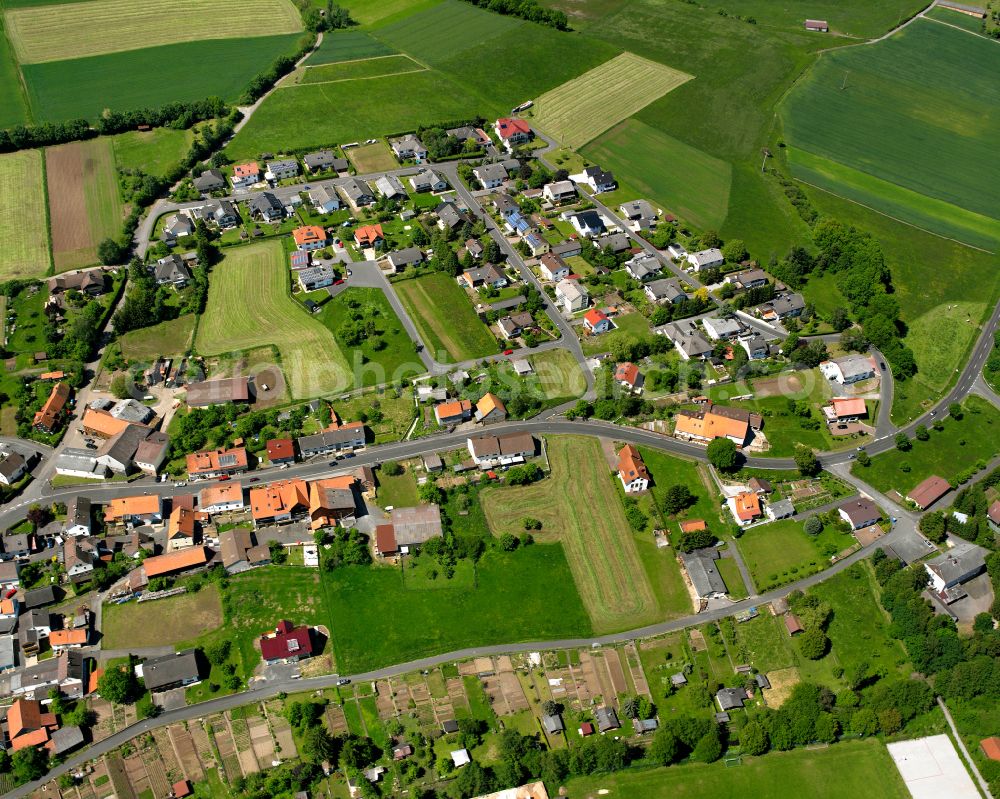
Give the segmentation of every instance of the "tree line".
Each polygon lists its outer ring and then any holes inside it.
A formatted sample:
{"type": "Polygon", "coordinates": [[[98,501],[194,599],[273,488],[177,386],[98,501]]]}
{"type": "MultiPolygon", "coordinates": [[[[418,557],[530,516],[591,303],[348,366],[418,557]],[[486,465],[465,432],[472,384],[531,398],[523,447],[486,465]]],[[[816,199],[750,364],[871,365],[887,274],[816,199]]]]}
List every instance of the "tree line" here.
{"type": "Polygon", "coordinates": [[[534,0],[465,0],[476,6],[503,15],[513,16],[529,21],[550,26],[562,31],[568,30],[568,19],[566,14],[561,11],[544,7],[534,0]]]}

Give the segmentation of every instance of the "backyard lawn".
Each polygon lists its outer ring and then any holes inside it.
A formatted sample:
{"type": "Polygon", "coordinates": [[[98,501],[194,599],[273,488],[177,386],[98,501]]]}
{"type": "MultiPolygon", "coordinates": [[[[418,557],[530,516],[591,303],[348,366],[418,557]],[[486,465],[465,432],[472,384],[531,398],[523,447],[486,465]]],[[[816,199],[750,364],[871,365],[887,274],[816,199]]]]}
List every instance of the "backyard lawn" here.
{"type": "Polygon", "coordinates": [[[929,430],[930,438],[926,441],[912,440],[912,449],[906,453],[895,449],[872,458],[868,468],[854,463],[851,472],[884,493],[896,489],[904,498],[910,490],[931,475],[937,475],[954,484],[962,472],[975,466],[978,461],[988,462],[1000,449],[1000,410],[981,398],[973,395],[968,397],[963,405],[963,416],[959,421],[944,414],[939,415],[943,431],[929,430]]]}
{"type": "Polygon", "coordinates": [[[850,547],[856,543],[852,535],[839,532],[830,524],[815,538],[805,533],[803,522],[787,519],[750,528],[736,542],[743,555],[758,590],[762,592],[822,570],[829,565],[831,556],[850,547]]]}
{"type": "Polygon", "coordinates": [[[168,645],[193,638],[217,629],[224,623],[219,588],[214,584],[207,584],[196,592],[143,603],[132,602],[123,604],[105,603],[103,610],[102,636],[102,648],[110,650],[168,645]]]}
{"type": "MultiPolygon", "coordinates": [[[[582,346],[584,353],[590,355],[609,351],[617,338],[628,335],[633,335],[641,337],[648,335],[650,329],[648,320],[639,312],[631,312],[613,318],[614,328],[607,333],[582,338],[582,346]]],[[[583,331],[581,326],[577,331],[583,331]]]]}
{"type": "Polygon", "coordinates": [[[466,294],[450,276],[437,272],[413,279],[396,282],[393,286],[417,327],[424,344],[437,361],[463,361],[497,353],[498,345],[486,326],[481,322],[466,294]]]}
{"type": "Polygon", "coordinates": [[[384,469],[379,471],[377,477],[378,481],[377,496],[378,504],[382,507],[409,507],[419,504],[416,481],[412,466],[406,466],[403,475],[390,476],[385,473],[384,469]]]}

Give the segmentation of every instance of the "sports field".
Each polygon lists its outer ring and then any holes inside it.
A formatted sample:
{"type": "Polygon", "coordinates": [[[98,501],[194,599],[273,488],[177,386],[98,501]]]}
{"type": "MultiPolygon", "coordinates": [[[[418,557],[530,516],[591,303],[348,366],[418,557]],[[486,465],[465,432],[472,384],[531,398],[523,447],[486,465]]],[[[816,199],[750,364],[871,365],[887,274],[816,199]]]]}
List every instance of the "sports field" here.
{"type": "Polygon", "coordinates": [[[589,160],[611,170],[620,180],[663,209],[701,228],[718,230],[727,217],[732,170],[730,163],[709,155],[634,119],[627,119],[585,147],[583,153],[589,160]]]}
{"type": "Polygon", "coordinates": [[[301,17],[290,0],[87,0],[82,2],[9,9],[5,14],[8,35],[20,62],[26,64],[72,59],[136,49],[137,44],[150,47],[188,41],[230,38],[242,40],[266,32],[271,35],[302,31],[301,17]]]}
{"type": "Polygon", "coordinates": [[[123,356],[131,361],[150,361],[160,356],[170,357],[184,354],[190,346],[196,317],[192,314],[186,314],[175,319],[166,321],[153,326],[132,331],[118,339],[123,356]]]}
{"type": "Polygon", "coordinates": [[[14,153],[0,155],[0,280],[43,276],[47,273],[50,263],[42,156],[39,150],[24,150],[14,153]]]}
{"type": "Polygon", "coordinates": [[[645,572],[600,444],[595,438],[561,437],[548,438],[547,453],[553,474],[540,482],[526,487],[487,489],[481,495],[483,508],[493,534],[498,536],[505,532],[520,533],[523,529],[521,519],[530,515],[542,521],[542,530],[534,534],[538,541],[558,541],[563,545],[576,585],[597,633],[608,632],[653,623],[661,618],[660,608],[645,572]]]}
{"type": "Polygon", "coordinates": [[[105,649],[125,649],[133,647],[163,646],[191,639],[222,626],[223,618],[219,588],[210,582],[197,592],[140,604],[134,602],[122,605],[105,604],[103,608],[102,644],[105,649]]]}
{"type": "Polygon", "coordinates": [[[569,147],[578,148],[694,77],[659,63],[626,52],[570,81],[547,92],[537,99],[533,111],[534,119],[542,130],[569,147]]]}
{"type": "Polygon", "coordinates": [[[644,799],[736,799],[743,797],[758,799],[795,799],[802,796],[811,799],[846,799],[857,796],[877,796],[881,799],[909,799],[910,795],[882,742],[873,739],[839,743],[826,748],[806,749],[770,753],[761,757],[744,759],[743,764],[728,768],[722,761],[709,765],[695,764],[616,773],[573,779],[566,783],[567,794],[575,799],[592,799],[605,795],[613,799],[640,797],[644,799]]]}
{"type": "Polygon", "coordinates": [[[391,47],[376,39],[366,32],[357,30],[325,32],[322,43],[307,59],[306,64],[310,66],[389,55],[395,52],[391,47]]]}
{"type": "Polygon", "coordinates": [[[397,54],[344,62],[304,67],[296,72],[295,83],[309,84],[358,79],[369,79],[421,71],[426,69],[408,56],[397,54]]]}
{"type": "Polygon", "coordinates": [[[97,56],[21,66],[33,111],[38,120],[57,121],[75,118],[95,119],[107,108],[125,110],[160,106],[173,101],[192,101],[215,95],[231,101],[238,98],[252,77],[278,56],[292,51],[299,34],[187,42],[97,56]],[[198,64],[200,69],[192,70],[191,64],[198,64]]]}
{"type": "Polygon", "coordinates": [[[117,182],[116,168],[112,140],[104,137],[46,148],[45,156],[54,267],[57,272],[97,264],[97,246],[102,240],[120,233],[122,211],[117,182]]]}
{"type": "MultiPolygon", "coordinates": [[[[827,168],[823,188],[830,189],[833,181],[845,183],[847,196],[866,194],[872,207],[949,237],[966,228],[965,241],[983,233],[984,224],[961,213],[948,213],[946,203],[993,220],[1000,219],[1000,194],[994,190],[1000,181],[1000,165],[992,153],[1000,132],[1000,50],[995,43],[931,21],[919,20],[879,44],[825,53],[780,106],[785,136],[794,147],[906,189],[911,193],[880,191],[878,185],[827,168]]],[[[799,157],[799,162],[814,175],[818,170],[799,157]]],[[[997,237],[996,227],[986,233],[997,237]]]]}
{"type": "Polygon", "coordinates": [[[157,128],[150,131],[133,131],[116,135],[113,139],[115,160],[118,167],[124,169],[140,169],[150,175],[165,176],[178,165],[187,153],[194,138],[194,129],[176,130],[169,128],[157,128]]]}
{"type": "Polygon", "coordinates": [[[462,361],[497,353],[498,347],[496,340],[479,318],[466,294],[451,277],[442,273],[433,273],[414,279],[401,281],[394,284],[394,288],[417,328],[424,344],[436,360],[462,361]]]}
{"type": "Polygon", "coordinates": [[[212,269],[207,307],[198,327],[197,348],[204,355],[224,354],[266,345],[277,346],[281,359],[281,364],[293,398],[300,399],[343,390],[352,386],[349,367],[331,332],[290,297],[288,271],[280,242],[272,241],[230,250],[223,262],[212,269]]]}

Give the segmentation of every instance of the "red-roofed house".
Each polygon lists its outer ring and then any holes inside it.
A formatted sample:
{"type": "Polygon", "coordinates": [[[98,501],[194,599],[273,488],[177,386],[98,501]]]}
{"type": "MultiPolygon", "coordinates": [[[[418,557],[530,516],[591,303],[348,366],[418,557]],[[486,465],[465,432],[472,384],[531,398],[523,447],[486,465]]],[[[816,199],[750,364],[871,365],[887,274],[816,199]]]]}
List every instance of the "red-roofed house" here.
{"type": "Polygon", "coordinates": [[[741,524],[747,524],[761,516],[761,508],[759,498],[757,494],[752,492],[742,492],[733,497],[733,507],[734,513],[741,524]]]}
{"type": "Polygon", "coordinates": [[[268,440],[266,444],[268,460],[274,464],[291,463],[296,460],[294,440],[290,438],[268,440]]]}
{"type": "Polygon", "coordinates": [[[304,626],[295,627],[291,621],[281,620],[273,633],[260,637],[260,647],[263,660],[268,664],[273,664],[279,662],[295,662],[310,657],[313,652],[309,626],[304,626]]]}
{"type": "Polygon", "coordinates": [[[321,249],[326,246],[328,241],[326,232],[322,227],[315,225],[310,225],[297,228],[292,231],[292,236],[298,250],[303,251],[311,251],[321,249]]]}
{"type": "Polygon", "coordinates": [[[250,162],[248,163],[235,165],[231,181],[234,189],[248,188],[260,182],[260,170],[257,162],[250,162]]]}
{"type": "Polygon", "coordinates": [[[617,365],[615,375],[615,381],[619,383],[623,388],[633,393],[638,394],[642,392],[644,383],[644,376],[640,371],[636,364],[630,362],[626,362],[617,365]]]}
{"type": "Polygon", "coordinates": [[[374,225],[365,225],[356,229],[354,233],[354,238],[356,245],[363,248],[368,247],[379,247],[384,240],[384,235],[382,227],[379,223],[374,225]]]}
{"type": "Polygon", "coordinates": [[[531,128],[525,120],[509,118],[498,118],[495,123],[495,132],[508,152],[512,152],[515,146],[528,142],[534,137],[531,128]]]}
{"type": "Polygon", "coordinates": [[[435,406],[435,414],[438,424],[444,425],[451,424],[456,424],[470,419],[472,415],[472,405],[470,401],[462,399],[454,401],[441,403],[435,406]]]}
{"type": "Polygon", "coordinates": [[[990,505],[987,511],[987,520],[990,527],[994,533],[1000,533],[1000,500],[997,500],[990,505]]]}
{"type": "Polygon", "coordinates": [[[834,398],[829,406],[823,409],[829,423],[843,423],[857,420],[866,416],[867,412],[865,400],[861,398],[834,398]]]}
{"type": "Polygon", "coordinates": [[[943,496],[950,490],[950,486],[948,482],[939,476],[932,475],[912,489],[906,497],[906,499],[912,501],[916,506],[922,510],[927,508],[943,496]]]}
{"type": "Polygon", "coordinates": [[[623,485],[625,492],[630,493],[641,492],[649,489],[650,475],[640,454],[634,446],[628,444],[619,452],[617,468],[618,475],[623,485]]]}
{"type": "Polygon", "coordinates": [[[584,316],[584,328],[592,334],[600,334],[608,331],[611,326],[611,322],[608,316],[598,309],[592,307],[584,316]]]}

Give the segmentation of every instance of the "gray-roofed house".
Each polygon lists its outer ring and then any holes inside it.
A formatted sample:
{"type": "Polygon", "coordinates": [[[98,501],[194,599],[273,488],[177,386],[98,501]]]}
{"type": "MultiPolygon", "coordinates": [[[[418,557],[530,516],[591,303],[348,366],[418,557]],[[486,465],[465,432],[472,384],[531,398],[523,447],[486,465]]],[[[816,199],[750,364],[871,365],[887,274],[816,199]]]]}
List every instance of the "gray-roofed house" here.
{"type": "Polygon", "coordinates": [[[484,189],[492,190],[500,187],[508,180],[508,173],[506,169],[502,164],[496,163],[489,163],[474,168],[473,173],[484,189]]]}
{"type": "Polygon", "coordinates": [[[352,208],[356,209],[374,204],[376,199],[369,185],[364,181],[358,178],[351,178],[341,186],[343,192],[352,208]]]}
{"type": "Polygon", "coordinates": [[[202,172],[198,177],[193,180],[193,184],[194,188],[203,194],[225,189],[227,185],[225,176],[219,169],[209,169],[202,172]]]}
{"type": "Polygon", "coordinates": [[[648,254],[639,254],[629,260],[625,265],[625,270],[632,278],[641,282],[646,282],[650,280],[661,272],[662,266],[656,257],[648,254]]]}
{"type": "Polygon", "coordinates": [[[285,215],[285,211],[284,206],[272,192],[262,192],[252,197],[248,202],[248,206],[252,217],[258,219],[268,222],[274,222],[283,219],[285,215]]]}
{"type": "Polygon", "coordinates": [[[414,175],[409,177],[408,181],[414,191],[419,193],[430,192],[439,192],[448,189],[449,185],[443,176],[434,170],[424,169],[414,175]]]}
{"type": "Polygon", "coordinates": [[[146,438],[150,431],[146,426],[130,423],[123,429],[105,442],[96,452],[97,463],[117,474],[127,474],[133,471],[134,457],[140,445],[146,438]]]}
{"type": "Polygon", "coordinates": [[[739,341],[740,346],[745,350],[750,360],[757,360],[767,358],[770,352],[770,348],[766,339],[758,333],[746,338],[741,338],[739,341]]]}
{"type": "Polygon", "coordinates": [[[379,194],[388,199],[406,200],[408,196],[401,181],[394,175],[387,174],[379,177],[374,181],[373,187],[379,194]]]}
{"type": "Polygon", "coordinates": [[[567,314],[585,309],[589,302],[589,293],[583,285],[574,280],[564,279],[556,284],[555,293],[557,302],[567,314]]]}
{"type": "Polygon", "coordinates": [[[924,563],[932,588],[939,593],[943,593],[964,583],[983,572],[986,567],[985,560],[986,550],[972,543],[962,541],[932,560],[924,563]]]}
{"type": "Polygon", "coordinates": [[[312,173],[325,170],[334,169],[335,165],[338,160],[333,151],[328,149],[307,153],[303,158],[303,162],[307,170],[312,173]]]}
{"type": "Polygon", "coordinates": [[[299,284],[303,291],[311,291],[327,287],[333,284],[335,277],[334,269],[327,265],[318,265],[299,270],[297,274],[297,279],[299,284]]]}
{"type": "Polygon", "coordinates": [[[767,283],[767,274],[762,269],[756,268],[753,268],[742,271],[728,274],[724,282],[734,285],[738,288],[744,290],[765,286],[767,283]]]}
{"type": "Polygon", "coordinates": [[[191,273],[183,259],[178,254],[172,254],[158,260],[153,270],[156,284],[160,286],[165,285],[172,285],[176,288],[183,288],[191,280],[191,273]]]}
{"type": "Polygon", "coordinates": [[[734,318],[721,318],[707,317],[702,320],[702,324],[708,336],[713,340],[728,339],[738,335],[742,330],[742,324],[734,318]]]}
{"type": "Polygon", "coordinates": [[[459,277],[459,281],[463,283],[470,288],[474,288],[485,285],[499,289],[505,287],[509,282],[505,274],[493,264],[487,263],[480,267],[477,267],[467,270],[459,277]]]}
{"type": "Polygon", "coordinates": [[[83,733],[80,727],[76,725],[64,725],[51,732],[49,737],[49,741],[46,747],[54,756],[59,756],[71,751],[83,745],[85,741],[83,733]]]}
{"type": "Polygon", "coordinates": [[[801,294],[793,293],[780,296],[770,301],[757,306],[756,310],[762,319],[770,321],[800,316],[805,308],[805,301],[801,294]]]}
{"type": "Polygon", "coordinates": [[[724,580],[718,570],[715,563],[720,557],[719,551],[713,547],[708,547],[681,554],[681,558],[696,594],[701,599],[721,598],[727,594],[728,590],[724,580]]]}
{"type": "Polygon", "coordinates": [[[641,220],[655,220],[657,216],[657,212],[651,204],[644,199],[639,199],[619,205],[619,210],[622,216],[626,219],[633,222],[637,222],[641,220]]]}
{"type": "Polygon", "coordinates": [[[21,603],[23,608],[27,611],[41,608],[54,603],[60,599],[56,592],[56,588],[51,585],[46,585],[41,587],[25,591],[21,603]]]}
{"type": "Polygon", "coordinates": [[[434,211],[438,218],[438,227],[442,230],[451,230],[464,224],[471,221],[467,214],[463,211],[459,210],[455,204],[451,202],[445,202],[438,205],[434,211]]]}
{"type": "Polygon", "coordinates": [[[365,432],[363,424],[355,426],[346,426],[316,434],[299,437],[297,443],[299,451],[304,458],[363,447],[365,443],[365,432]]]}
{"type": "Polygon", "coordinates": [[[388,253],[385,259],[388,266],[396,273],[403,271],[408,267],[412,267],[420,264],[423,260],[423,253],[418,247],[408,247],[406,248],[388,253]]]}
{"type": "Polygon", "coordinates": [[[550,182],[543,187],[543,197],[553,203],[560,203],[570,201],[575,199],[577,195],[577,190],[573,182],[569,180],[550,182]]]}
{"type": "Polygon", "coordinates": [[[567,258],[580,255],[582,252],[582,247],[581,242],[577,239],[570,239],[551,246],[549,251],[563,258],[567,258]]]}
{"type": "Polygon", "coordinates": [[[110,415],[117,419],[131,423],[138,424],[146,424],[155,417],[155,413],[153,409],[131,398],[116,401],[109,411],[110,415]]]}
{"type": "Polygon", "coordinates": [[[686,293],[682,290],[677,280],[672,278],[666,278],[652,281],[646,284],[643,288],[645,294],[651,301],[659,303],[667,303],[676,304],[685,301],[688,297],[686,293]]]}
{"type": "Polygon", "coordinates": [[[0,483],[9,486],[17,482],[27,471],[27,462],[23,456],[15,452],[0,456],[0,483]]]}
{"type": "Polygon", "coordinates": [[[278,181],[295,177],[299,174],[300,168],[297,160],[293,158],[286,158],[267,162],[267,172],[265,176],[278,181]]]}
{"type": "Polygon", "coordinates": [[[632,248],[632,241],[627,234],[619,232],[606,235],[594,241],[595,246],[603,250],[608,250],[616,254],[624,252],[632,248]]]}
{"type": "Polygon", "coordinates": [[[598,730],[603,733],[620,728],[620,723],[616,712],[613,707],[601,706],[594,711],[595,718],[597,722],[598,730]]]}
{"type": "Polygon", "coordinates": [[[181,213],[177,213],[167,219],[164,225],[161,238],[168,246],[174,246],[180,238],[193,235],[195,230],[195,225],[191,218],[185,214],[181,213]]]}
{"type": "Polygon", "coordinates": [[[711,354],[713,347],[700,334],[696,325],[692,322],[683,322],[679,323],[669,323],[653,329],[655,334],[667,336],[674,344],[683,360],[703,359],[711,354]]]}
{"type": "Polygon", "coordinates": [[[709,248],[693,253],[688,253],[686,258],[688,262],[693,268],[695,272],[699,272],[703,270],[720,266],[726,261],[721,251],[717,248],[709,248]]]}
{"type": "Polygon", "coordinates": [[[17,646],[15,636],[8,634],[4,635],[0,635],[0,673],[12,670],[17,666],[16,653],[17,646]]]}
{"type": "Polygon", "coordinates": [[[768,504],[765,511],[768,517],[776,520],[793,516],[795,512],[793,504],[790,499],[782,499],[768,504]]]}
{"type": "Polygon", "coordinates": [[[824,376],[841,384],[847,385],[874,377],[875,373],[875,366],[872,358],[866,355],[854,354],[820,363],[820,369],[824,376]]]}
{"type": "Polygon", "coordinates": [[[745,689],[741,687],[737,688],[722,688],[716,694],[715,698],[722,712],[727,712],[731,710],[740,709],[744,706],[745,700],[749,698],[745,689]]]}
{"type": "Polygon", "coordinates": [[[605,232],[606,229],[604,221],[600,214],[595,210],[585,210],[570,216],[569,220],[578,234],[588,237],[595,237],[605,232]]]}
{"type": "Polygon", "coordinates": [[[221,229],[226,229],[234,227],[241,221],[235,205],[228,199],[209,202],[197,209],[198,216],[207,223],[216,225],[221,229]]]}
{"type": "Polygon", "coordinates": [[[397,159],[401,161],[410,160],[426,160],[428,153],[427,149],[418,137],[413,134],[407,134],[401,138],[390,140],[390,146],[397,159]]]}
{"type": "Polygon", "coordinates": [[[195,649],[189,649],[181,652],[148,659],[141,664],[142,676],[146,688],[155,693],[193,684],[199,681],[200,677],[195,649]]]}
{"type": "Polygon", "coordinates": [[[89,498],[81,495],[74,495],[67,503],[67,515],[63,527],[64,533],[69,536],[91,535],[92,527],[92,506],[89,498]]]}
{"type": "Polygon", "coordinates": [[[324,213],[329,213],[340,209],[341,205],[341,200],[335,189],[330,186],[320,186],[311,190],[308,194],[310,201],[315,208],[324,213]]]}

